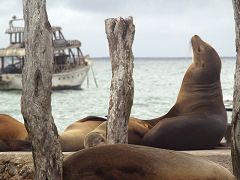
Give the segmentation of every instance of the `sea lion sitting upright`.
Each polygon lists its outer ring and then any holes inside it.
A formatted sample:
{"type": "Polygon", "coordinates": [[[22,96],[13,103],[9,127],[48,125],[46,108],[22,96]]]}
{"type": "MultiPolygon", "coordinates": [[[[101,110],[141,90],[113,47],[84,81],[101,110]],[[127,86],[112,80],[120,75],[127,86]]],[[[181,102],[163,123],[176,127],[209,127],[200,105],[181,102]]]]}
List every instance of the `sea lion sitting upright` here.
{"type": "Polygon", "coordinates": [[[227,125],[227,116],[223,101],[221,85],[220,81],[221,63],[220,57],[214,49],[208,44],[202,40],[199,36],[195,35],[191,40],[193,52],[193,61],[184,76],[180,90],[175,104],[168,113],[160,118],[154,119],[148,122],[154,127],[146,133],[143,139],[143,144],[147,146],[178,150],[205,149],[210,149],[215,147],[219,144],[225,133],[227,125]]]}

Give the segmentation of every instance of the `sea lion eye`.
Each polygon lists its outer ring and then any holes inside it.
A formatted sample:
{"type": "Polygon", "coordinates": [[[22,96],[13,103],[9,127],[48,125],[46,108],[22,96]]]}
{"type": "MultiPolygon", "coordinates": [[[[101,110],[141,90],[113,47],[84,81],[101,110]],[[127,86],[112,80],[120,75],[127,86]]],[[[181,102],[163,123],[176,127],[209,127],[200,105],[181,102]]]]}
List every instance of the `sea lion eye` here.
{"type": "Polygon", "coordinates": [[[201,50],[200,47],[199,46],[197,50],[200,54],[201,50]]]}

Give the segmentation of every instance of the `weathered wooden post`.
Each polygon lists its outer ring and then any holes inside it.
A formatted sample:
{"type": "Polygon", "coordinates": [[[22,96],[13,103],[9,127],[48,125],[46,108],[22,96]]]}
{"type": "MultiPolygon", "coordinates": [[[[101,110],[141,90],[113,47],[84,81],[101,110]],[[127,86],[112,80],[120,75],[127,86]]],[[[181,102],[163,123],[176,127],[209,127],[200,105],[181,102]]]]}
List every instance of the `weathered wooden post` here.
{"type": "Polygon", "coordinates": [[[53,57],[52,36],[50,22],[49,24],[46,9],[46,0],[23,0],[23,11],[25,23],[24,35],[25,39],[25,63],[23,71],[21,107],[21,109],[24,119],[26,128],[28,132],[32,144],[34,165],[35,167],[35,180],[62,180],[62,154],[59,141],[58,134],[51,112],[51,93],[53,65],[53,57]]]}
{"type": "Polygon", "coordinates": [[[112,78],[110,92],[110,98],[108,115],[107,132],[107,144],[128,143],[128,123],[131,111],[133,100],[134,88],[134,84],[132,76],[133,72],[133,60],[132,45],[134,38],[135,31],[135,27],[133,23],[133,19],[131,16],[125,19],[121,18],[113,18],[105,20],[105,29],[107,36],[109,44],[109,50],[111,59],[112,71],[112,78]]]}
{"type": "Polygon", "coordinates": [[[232,146],[231,151],[233,168],[233,172],[237,179],[240,180],[240,0],[232,0],[233,4],[235,22],[236,40],[236,49],[237,55],[236,64],[234,88],[233,103],[232,122],[232,146]]]}

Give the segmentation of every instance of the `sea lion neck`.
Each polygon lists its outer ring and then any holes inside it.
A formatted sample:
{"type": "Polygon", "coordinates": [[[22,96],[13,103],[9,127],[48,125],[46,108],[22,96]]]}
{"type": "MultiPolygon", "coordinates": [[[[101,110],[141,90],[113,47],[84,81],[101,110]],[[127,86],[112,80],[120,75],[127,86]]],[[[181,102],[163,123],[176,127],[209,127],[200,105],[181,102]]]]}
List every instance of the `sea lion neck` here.
{"type": "Polygon", "coordinates": [[[180,89],[180,94],[181,92],[181,91],[185,91],[189,93],[191,92],[191,93],[203,91],[208,91],[210,92],[206,92],[211,94],[211,90],[213,93],[215,89],[219,89],[220,88],[221,90],[221,84],[219,79],[218,81],[216,81],[212,83],[204,84],[206,83],[200,84],[200,83],[198,84],[190,82],[183,82],[180,89]]]}

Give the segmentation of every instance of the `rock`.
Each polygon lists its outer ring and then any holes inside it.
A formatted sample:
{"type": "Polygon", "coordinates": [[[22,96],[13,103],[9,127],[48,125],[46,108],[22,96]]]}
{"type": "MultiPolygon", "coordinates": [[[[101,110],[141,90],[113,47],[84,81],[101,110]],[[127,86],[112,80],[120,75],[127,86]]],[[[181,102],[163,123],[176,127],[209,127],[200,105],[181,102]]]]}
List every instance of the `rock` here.
{"type": "Polygon", "coordinates": [[[2,174],[5,170],[5,165],[0,165],[0,174],[2,174]]]}
{"type": "Polygon", "coordinates": [[[18,172],[18,171],[15,165],[10,165],[8,168],[8,173],[11,177],[16,175],[18,172]]]}

